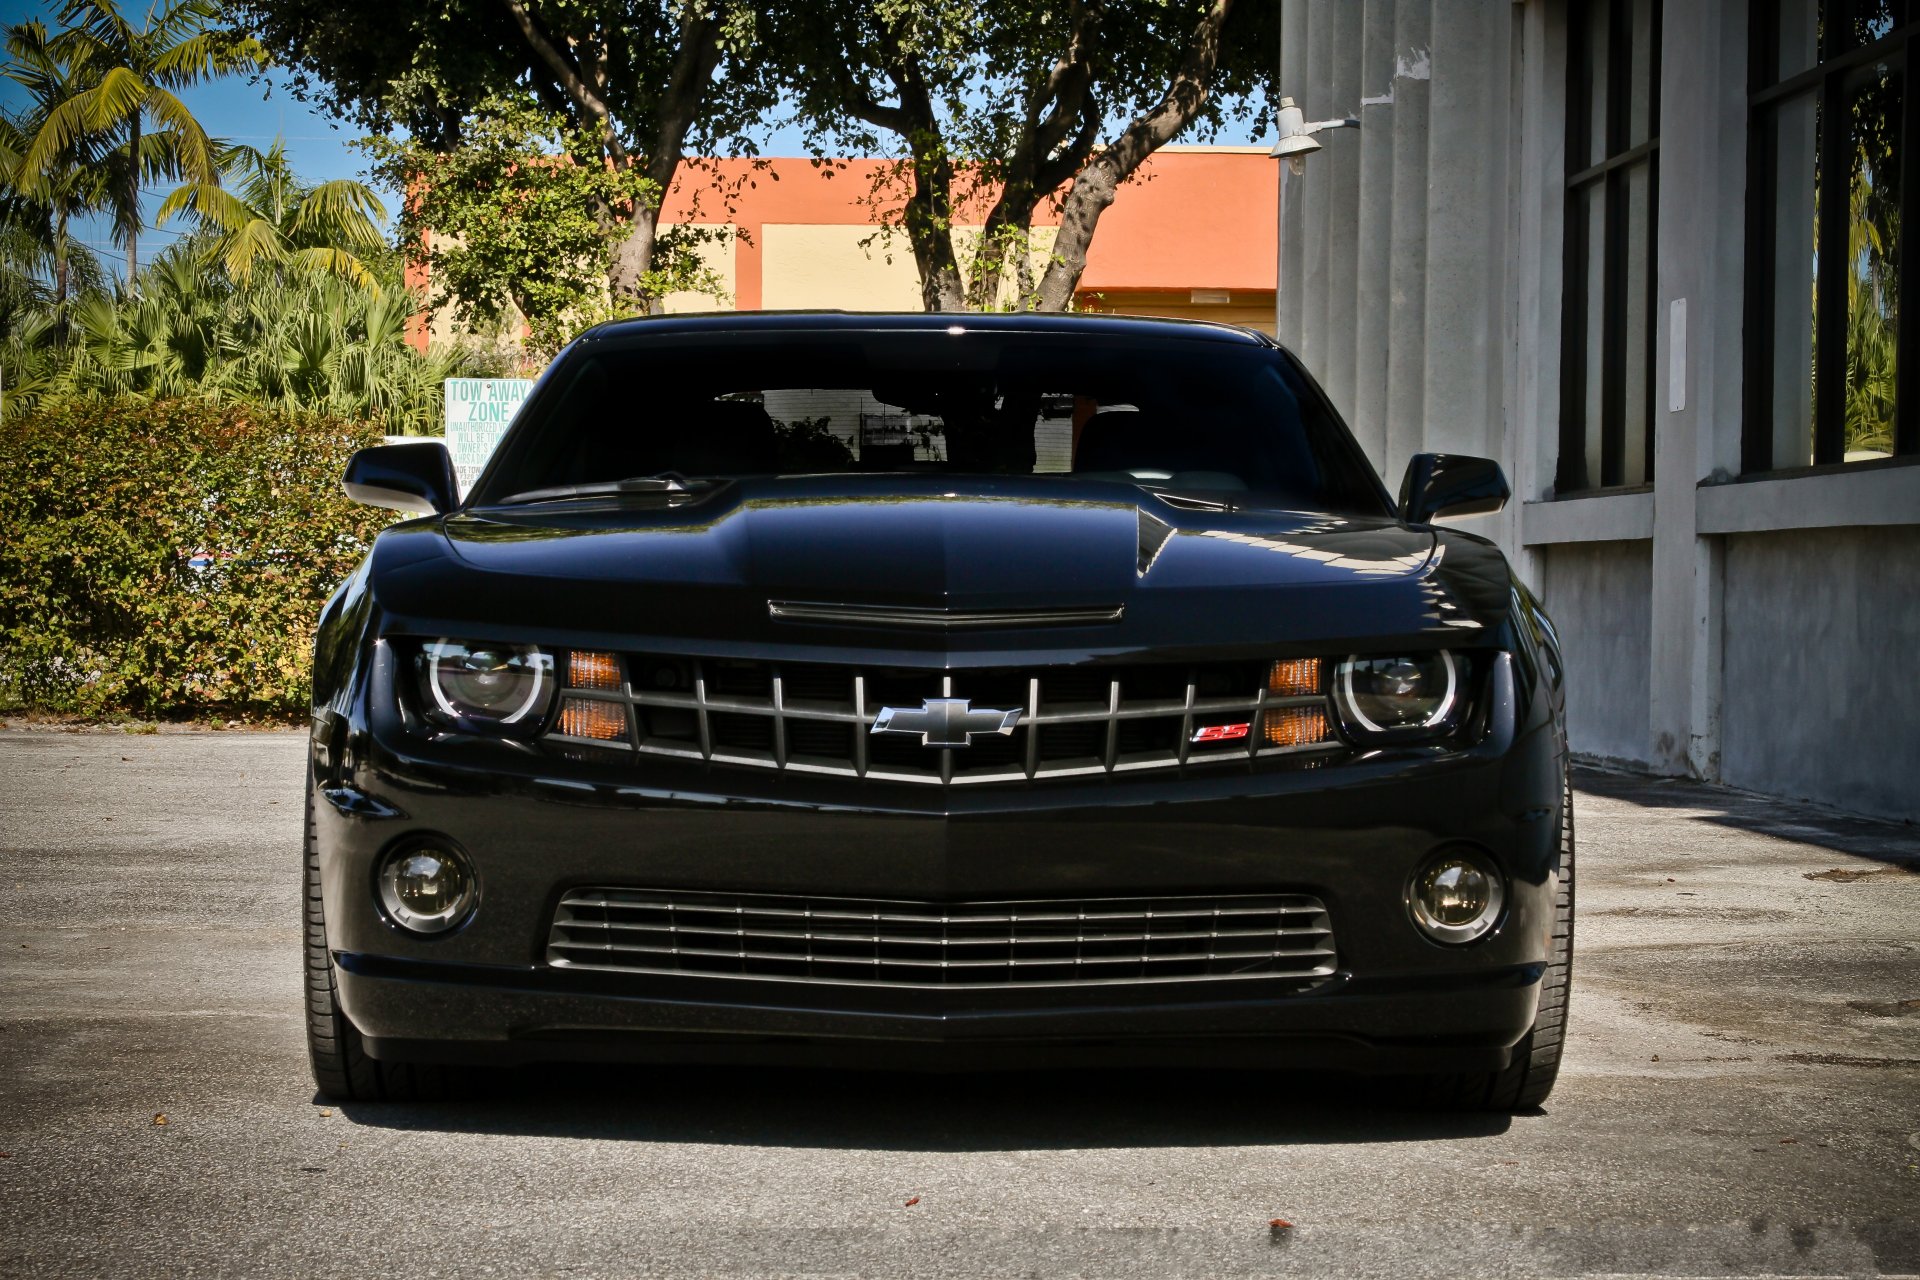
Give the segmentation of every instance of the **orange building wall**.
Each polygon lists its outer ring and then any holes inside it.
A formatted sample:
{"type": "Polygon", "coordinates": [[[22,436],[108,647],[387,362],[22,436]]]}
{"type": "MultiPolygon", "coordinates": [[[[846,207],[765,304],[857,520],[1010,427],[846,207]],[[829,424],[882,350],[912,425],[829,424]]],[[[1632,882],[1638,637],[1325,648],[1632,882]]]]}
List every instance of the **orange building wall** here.
{"type": "MultiPolygon", "coordinates": [[[[1219,320],[1273,331],[1276,274],[1277,176],[1273,160],[1260,148],[1174,148],[1157,152],[1120,192],[1100,220],[1076,296],[1086,309],[1219,320]]],[[[735,227],[740,234],[707,250],[710,262],[731,290],[728,308],[836,306],[859,310],[918,309],[917,277],[904,232],[860,246],[880,229],[872,194],[876,179],[893,171],[888,161],[718,158],[687,161],[663,205],[662,223],[735,227]]],[[[988,199],[966,200],[956,216],[958,241],[984,221],[988,199]]],[[[1045,255],[1058,212],[1044,205],[1035,218],[1035,251],[1045,255]]],[[[409,326],[409,341],[423,348],[439,327],[422,316],[409,326]]],[[[713,299],[691,295],[668,298],[667,310],[713,309],[713,299]]],[[[426,268],[415,264],[406,273],[410,287],[427,284],[426,268]]],[[[900,188],[877,208],[897,208],[905,192],[900,188]]]]}
{"type": "MultiPolygon", "coordinates": [[[[1270,328],[1276,269],[1277,177],[1272,160],[1259,148],[1168,148],[1153,156],[1101,217],[1079,288],[1082,295],[1113,292],[1140,304],[1148,294],[1164,295],[1163,304],[1199,314],[1209,305],[1192,303],[1191,290],[1227,290],[1237,312],[1265,303],[1265,326],[1270,328]]],[[[889,161],[853,160],[824,164],[790,158],[756,162],[743,159],[710,160],[683,172],[661,211],[663,222],[732,223],[746,233],[734,247],[735,306],[755,310],[763,305],[767,273],[781,267],[766,260],[768,225],[872,227],[876,220],[867,198],[889,161]]],[[[958,220],[976,224],[984,218],[985,201],[961,209],[958,220]]],[[[1035,219],[1036,228],[1058,226],[1057,212],[1044,206],[1035,219]]],[[[890,252],[911,261],[904,238],[897,238],[890,252]]]]}

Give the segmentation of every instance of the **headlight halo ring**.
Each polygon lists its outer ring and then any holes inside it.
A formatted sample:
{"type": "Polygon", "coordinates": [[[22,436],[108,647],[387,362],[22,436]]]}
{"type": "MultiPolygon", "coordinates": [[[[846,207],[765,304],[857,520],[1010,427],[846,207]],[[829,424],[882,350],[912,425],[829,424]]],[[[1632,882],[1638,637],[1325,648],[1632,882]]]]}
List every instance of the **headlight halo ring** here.
{"type": "Polygon", "coordinates": [[[1361,664],[1379,661],[1385,656],[1406,658],[1410,655],[1370,655],[1352,652],[1339,662],[1334,683],[1334,702],[1342,722],[1362,734],[1391,739],[1429,734],[1446,726],[1462,698],[1462,661],[1446,648],[1416,656],[1439,658],[1446,675],[1445,689],[1437,707],[1419,724],[1380,725],[1362,709],[1359,696],[1354,687],[1354,672],[1361,664]]]}
{"type": "Polygon", "coordinates": [[[552,700],[550,672],[553,657],[537,645],[491,644],[442,636],[422,646],[428,663],[425,684],[439,711],[456,722],[516,726],[552,700]],[[524,663],[522,670],[530,675],[525,696],[508,714],[500,715],[484,704],[467,701],[448,689],[441,664],[455,655],[467,656],[492,649],[509,655],[503,667],[517,659],[524,663]]]}

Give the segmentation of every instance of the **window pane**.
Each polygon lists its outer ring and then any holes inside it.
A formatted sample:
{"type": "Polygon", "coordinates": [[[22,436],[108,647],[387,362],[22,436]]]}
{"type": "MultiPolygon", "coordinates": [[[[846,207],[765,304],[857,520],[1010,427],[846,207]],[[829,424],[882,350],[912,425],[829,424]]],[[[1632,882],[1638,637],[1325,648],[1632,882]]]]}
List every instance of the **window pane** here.
{"type": "Polygon", "coordinates": [[[1645,484],[1648,424],[1650,311],[1647,281],[1652,238],[1651,174],[1649,164],[1637,164],[1620,176],[1625,186],[1626,222],[1622,284],[1624,299],[1622,334],[1622,453],[1619,484],[1645,484]]]}
{"type": "Polygon", "coordinates": [[[1844,448],[1848,461],[1888,456],[1893,451],[1898,317],[1897,294],[1900,228],[1899,143],[1903,74],[1883,65],[1869,69],[1867,81],[1857,89],[1850,100],[1848,314],[1844,448]]]}
{"type": "Polygon", "coordinates": [[[1623,146],[1630,147],[1647,141],[1656,127],[1652,112],[1654,96],[1653,57],[1659,35],[1656,24],[1654,0],[1629,0],[1632,38],[1631,65],[1627,70],[1629,86],[1628,135],[1623,146]]]}
{"type": "Polygon", "coordinates": [[[1605,316],[1605,233],[1604,182],[1596,181],[1575,195],[1583,203],[1587,238],[1586,246],[1585,325],[1586,348],[1579,373],[1584,383],[1584,485],[1595,488],[1603,483],[1601,446],[1603,410],[1605,316]]]}
{"type": "Polygon", "coordinates": [[[1777,0],[1776,50],[1777,56],[1773,82],[1784,80],[1815,65],[1819,56],[1819,44],[1821,0],[1777,0]]]}
{"type": "Polygon", "coordinates": [[[1770,114],[1767,128],[1775,178],[1773,213],[1773,284],[1770,370],[1771,467],[1778,468],[1809,465],[1813,459],[1814,313],[1817,216],[1818,112],[1815,97],[1808,95],[1784,102],[1770,114]]]}
{"type": "Polygon", "coordinates": [[[1849,47],[1873,43],[1889,34],[1895,26],[1906,20],[1908,5],[1900,0],[1851,0],[1847,23],[1847,43],[1849,47]]]}
{"type": "Polygon", "coordinates": [[[1583,169],[1608,157],[1607,126],[1609,105],[1608,84],[1610,3],[1606,0],[1592,0],[1585,7],[1585,32],[1580,34],[1581,60],[1585,82],[1590,88],[1587,105],[1585,152],[1569,170],[1583,169]]]}

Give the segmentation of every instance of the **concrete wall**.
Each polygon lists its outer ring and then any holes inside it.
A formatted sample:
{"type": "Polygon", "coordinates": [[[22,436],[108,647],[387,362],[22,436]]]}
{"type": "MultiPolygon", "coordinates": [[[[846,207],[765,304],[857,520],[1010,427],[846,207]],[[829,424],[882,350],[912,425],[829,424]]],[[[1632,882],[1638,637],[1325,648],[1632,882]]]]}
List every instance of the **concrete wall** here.
{"type": "Polygon", "coordinates": [[[1544,555],[1539,592],[1562,639],[1567,670],[1569,739],[1573,750],[1587,757],[1620,762],[1645,761],[1649,738],[1648,695],[1652,653],[1649,609],[1652,568],[1651,543],[1611,541],[1554,546],[1544,555]]]}
{"type": "Polygon", "coordinates": [[[1916,675],[1916,645],[1920,645],[1920,527],[1840,528],[1742,535],[1726,538],[1722,779],[1730,784],[1775,794],[1819,800],[1866,813],[1920,821],[1920,676],[1916,675]]]}
{"type": "Polygon", "coordinates": [[[1483,453],[1503,462],[1517,500],[1478,529],[1499,541],[1554,614],[1567,650],[1572,742],[1577,753],[1891,816],[1920,819],[1920,681],[1900,675],[1920,634],[1920,465],[1832,468],[1763,477],[1739,476],[1743,427],[1749,6],[1741,0],[1668,0],[1661,30],[1653,484],[1633,490],[1557,494],[1568,49],[1567,7],[1558,0],[1281,0],[1280,93],[1296,98],[1309,122],[1358,115],[1361,128],[1324,131],[1303,176],[1289,180],[1280,226],[1278,331],[1321,379],[1390,483],[1417,450],[1483,453]]]}

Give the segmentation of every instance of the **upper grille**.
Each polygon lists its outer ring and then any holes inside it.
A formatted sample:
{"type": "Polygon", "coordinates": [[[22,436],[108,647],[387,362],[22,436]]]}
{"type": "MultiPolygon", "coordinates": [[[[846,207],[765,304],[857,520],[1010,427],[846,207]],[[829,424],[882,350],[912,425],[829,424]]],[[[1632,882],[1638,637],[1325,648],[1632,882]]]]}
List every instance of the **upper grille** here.
{"type": "Polygon", "coordinates": [[[943,903],[586,888],[565,895],[552,926],[546,958],[554,966],[638,972],[697,974],[897,986],[988,987],[1266,977],[1295,978],[1303,990],[1335,972],[1333,935],[1323,903],[1307,895],[943,903]]]}
{"type": "Polygon", "coordinates": [[[1247,759],[1255,755],[1321,751],[1334,746],[1324,693],[1287,697],[1269,690],[1267,662],[942,671],[629,654],[617,689],[567,688],[562,709],[592,700],[621,707],[626,733],[581,737],[564,716],[558,738],[719,763],[932,784],[1003,782],[1247,759]],[[966,698],[972,707],[1021,712],[1011,734],[978,733],[965,748],[928,747],[915,737],[870,732],[882,707],[915,709],[936,698],[966,698]],[[1249,726],[1243,737],[1195,743],[1196,731],[1229,723],[1249,726]]]}

